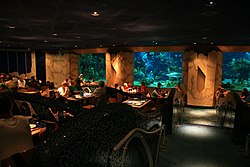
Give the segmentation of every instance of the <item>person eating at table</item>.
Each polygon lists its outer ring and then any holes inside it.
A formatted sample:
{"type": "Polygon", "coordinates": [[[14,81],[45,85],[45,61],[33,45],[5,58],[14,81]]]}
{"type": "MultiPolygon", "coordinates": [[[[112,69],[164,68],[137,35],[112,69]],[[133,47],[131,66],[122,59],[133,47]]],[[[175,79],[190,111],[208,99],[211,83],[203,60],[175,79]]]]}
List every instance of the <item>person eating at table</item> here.
{"type": "Polygon", "coordinates": [[[14,154],[20,152],[33,148],[33,143],[32,138],[31,131],[28,118],[23,116],[13,116],[11,111],[12,109],[12,104],[8,97],[4,95],[1,95],[0,98],[1,109],[0,110],[0,127],[1,131],[0,136],[0,161],[4,159],[9,157],[14,154]]]}
{"type": "Polygon", "coordinates": [[[141,82],[141,84],[140,93],[144,94],[147,90],[147,88],[144,82],[141,82]]]}
{"type": "Polygon", "coordinates": [[[158,89],[160,88],[156,87],[153,91],[151,95],[152,99],[155,99],[162,98],[161,94],[158,93],[158,89]]]}
{"type": "Polygon", "coordinates": [[[106,90],[105,83],[102,79],[99,83],[99,87],[94,90],[93,95],[96,97],[100,97],[98,96],[105,95],[106,94],[106,90]]]}
{"type": "Polygon", "coordinates": [[[61,86],[61,87],[58,88],[59,97],[68,98],[70,94],[70,90],[68,86],[68,83],[67,82],[63,82],[61,86]]]}

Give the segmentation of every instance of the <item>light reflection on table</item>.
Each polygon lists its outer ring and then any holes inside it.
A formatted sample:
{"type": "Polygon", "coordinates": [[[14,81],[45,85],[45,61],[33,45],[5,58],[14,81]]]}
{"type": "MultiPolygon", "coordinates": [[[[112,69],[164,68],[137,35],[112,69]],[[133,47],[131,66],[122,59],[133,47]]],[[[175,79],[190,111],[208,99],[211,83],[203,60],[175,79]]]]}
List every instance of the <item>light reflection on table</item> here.
{"type": "Polygon", "coordinates": [[[138,108],[138,109],[142,108],[146,105],[152,101],[149,99],[134,98],[130,98],[132,99],[129,99],[123,102],[124,103],[125,103],[132,106],[134,108],[138,108]]]}

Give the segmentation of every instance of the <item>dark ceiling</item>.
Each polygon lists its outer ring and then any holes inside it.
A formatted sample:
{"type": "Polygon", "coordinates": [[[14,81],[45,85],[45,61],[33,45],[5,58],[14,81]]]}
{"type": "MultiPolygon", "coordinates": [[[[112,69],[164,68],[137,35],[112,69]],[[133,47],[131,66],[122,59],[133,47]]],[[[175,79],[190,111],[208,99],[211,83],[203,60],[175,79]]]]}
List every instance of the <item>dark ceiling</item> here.
{"type": "Polygon", "coordinates": [[[63,50],[105,47],[126,46],[152,46],[157,45],[161,46],[202,44],[209,45],[250,45],[250,13],[249,6],[243,1],[227,0],[221,1],[213,1],[212,5],[209,0],[108,0],[10,0],[2,0],[0,7],[0,48],[13,48],[39,50],[63,50]],[[98,11],[100,15],[96,18],[90,14],[95,11],[98,11]]]}

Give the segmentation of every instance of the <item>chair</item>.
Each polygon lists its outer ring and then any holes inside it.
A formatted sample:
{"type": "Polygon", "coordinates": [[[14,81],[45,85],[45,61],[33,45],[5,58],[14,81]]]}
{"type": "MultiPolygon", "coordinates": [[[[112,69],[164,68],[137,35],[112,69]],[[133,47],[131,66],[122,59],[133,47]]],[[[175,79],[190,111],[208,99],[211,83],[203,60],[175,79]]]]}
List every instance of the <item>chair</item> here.
{"type": "Polygon", "coordinates": [[[121,102],[119,103],[123,102],[124,96],[122,94],[118,93],[117,96],[117,102],[121,102]]]}
{"type": "Polygon", "coordinates": [[[109,100],[108,98],[109,103],[113,103],[117,102],[117,98],[110,97],[109,100]]]}
{"type": "Polygon", "coordinates": [[[90,109],[95,107],[97,103],[98,99],[98,97],[88,97],[90,98],[86,99],[86,103],[88,103],[81,108],[85,109],[90,109]]]}
{"type": "Polygon", "coordinates": [[[99,96],[97,99],[96,107],[97,106],[103,106],[107,104],[108,104],[108,98],[107,94],[106,94],[99,96]]]}
{"type": "Polygon", "coordinates": [[[250,133],[246,136],[245,147],[245,154],[247,157],[248,153],[248,147],[250,139],[250,133]]]}
{"type": "Polygon", "coordinates": [[[20,153],[19,152],[14,154],[9,157],[2,160],[0,166],[3,167],[31,167],[32,153],[33,155],[34,149],[37,147],[33,147],[33,148],[20,153]]]}

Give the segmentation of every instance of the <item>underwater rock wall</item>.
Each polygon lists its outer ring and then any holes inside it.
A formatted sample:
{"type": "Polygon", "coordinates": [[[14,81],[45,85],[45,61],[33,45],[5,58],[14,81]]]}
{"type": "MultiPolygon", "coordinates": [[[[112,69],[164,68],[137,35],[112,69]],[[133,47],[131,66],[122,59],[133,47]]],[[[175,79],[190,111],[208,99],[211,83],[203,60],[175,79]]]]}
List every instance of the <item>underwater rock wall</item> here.
{"type": "Polygon", "coordinates": [[[216,51],[211,51],[208,55],[204,55],[204,53],[199,53],[192,51],[184,52],[183,57],[183,67],[182,71],[183,79],[183,83],[184,89],[187,93],[187,105],[198,106],[203,106],[210,107],[214,106],[214,94],[219,84],[221,84],[222,78],[222,70],[223,56],[222,52],[216,51]]]}
{"type": "Polygon", "coordinates": [[[134,76],[134,58],[133,53],[129,52],[121,52],[114,54],[106,53],[106,85],[110,86],[115,84],[116,83],[120,84],[118,85],[123,85],[124,82],[132,82],[133,84],[134,76]]]}

